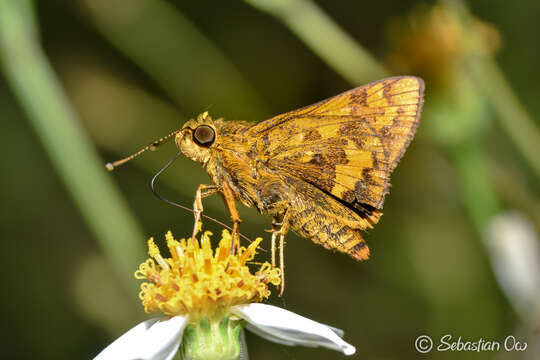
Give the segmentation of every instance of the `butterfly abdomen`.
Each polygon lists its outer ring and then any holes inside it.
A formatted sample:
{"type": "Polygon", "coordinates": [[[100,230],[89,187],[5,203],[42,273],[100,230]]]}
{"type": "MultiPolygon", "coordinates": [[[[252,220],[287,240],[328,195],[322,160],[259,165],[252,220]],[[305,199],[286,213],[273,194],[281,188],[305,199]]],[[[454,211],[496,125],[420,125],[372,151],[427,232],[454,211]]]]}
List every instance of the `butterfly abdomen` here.
{"type": "Polygon", "coordinates": [[[301,236],[310,239],[314,242],[323,246],[328,249],[334,249],[340,252],[345,253],[357,260],[368,260],[370,251],[359,230],[343,224],[343,222],[325,213],[324,209],[319,208],[307,209],[303,210],[302,216],[297,216],[292,219],[291,224],[291,229],[301,236]]]}

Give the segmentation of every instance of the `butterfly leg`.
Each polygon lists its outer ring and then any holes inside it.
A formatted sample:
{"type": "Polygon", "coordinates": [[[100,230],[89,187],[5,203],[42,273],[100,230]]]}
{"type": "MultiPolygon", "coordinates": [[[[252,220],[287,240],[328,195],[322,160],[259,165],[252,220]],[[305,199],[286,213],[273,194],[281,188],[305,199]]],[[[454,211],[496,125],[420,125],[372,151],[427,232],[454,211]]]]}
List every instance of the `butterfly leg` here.
{"type": "Polygon", "coordinates": [[[275,246],[277,234],[276,232],[272,232],[271,243],[271,264],[274,269],[275,266],[275,246]]]}
{"type": "Polygon", "coordinates": [[[274,217],[272,224],[273,231],[272,232],[272,241],[271,245],[272,259],[272,266],[275,267],[276,239],[279,234],[279,260],[281,280],[280,291],[279,297],[283,295],[285,287],[285,273],[284,254],[285,236],[288,231],[290,225],[290,221],[291,213],[286,211],[283,215],[274,217]]]}
{"type": "Polygon", "coordinates": [[[238,212],[236,208],[234,197],[232,190],[228,184],[224,182],[221,189],[222,194],[233,223],[232,239],[231,254],[235,254],[235,250],[239,251],[240,247],[239,234],[239,225],[242,221],[239,216],[238,212]]]}
{"type": "Polygon", "coordinates": [[[193,206],[194,215],[195,219],[195,222],[193,230],[192,239],[195,239],[197,232],[198,223],[200,222],[201,216],[203,210],[202,199],[206,197],[210,196],[220,191],[220,187],[215,185],[210,185],[200,184],[196,192],[195,199],[193,206]]]}
{"type": "Polygon", "coordinates": [[[280,234],[280,241],[279,245],[280,255],[280,264],[281,284],[279,296],[281,297],[283,295],[285,287],[285,275],[284,266],[285,268],[284,261],[284,247],[285,243],[284,238],[285,240],[285,236],[284,234],[280,234]]]}

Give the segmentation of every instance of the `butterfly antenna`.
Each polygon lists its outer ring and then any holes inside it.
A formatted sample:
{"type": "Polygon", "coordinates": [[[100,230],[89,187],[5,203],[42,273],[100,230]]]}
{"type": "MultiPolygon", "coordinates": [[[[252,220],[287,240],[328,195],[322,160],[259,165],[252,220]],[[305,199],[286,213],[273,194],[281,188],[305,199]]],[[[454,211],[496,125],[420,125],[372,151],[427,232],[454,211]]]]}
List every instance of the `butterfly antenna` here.
{"type": "Polygon", "coordinates": [[[159,146],[167,142],[174,136],[182,130],[183,129],[176,130],[166,136],[154,141],[150,144],[133,154],[125,158],[112,162],[107,163],[105,166],[107,170],[112,171],[117,167],[124,164],[129,161],[137,157],[143,153],[148,150],[153,151],[157,150],[159,146]]]}
{"type": "MultiPolygon", "coordinates": [[[[155,183],[158,177],[183,153],[179,152],[170,160],[155,174],[151,180],[150,185],[151,190],[154,195],[159,199],[170,205],[175,206],[193,213],[195,211],[190,208],[167,199],[163,197],[156,191],[155,187],[155,183]]],[[[207,215],[203,214],[202,213],[202,217],[207,219],[231,231],[232,233],[233,229],[231,227],[216,219],[207,215]]],[[[238,233],[241,237],[251,243],[253,241],[241,233],[238,233]]],[[[261,251],[266,252],[266,249],[259,248],[261,251]]]]}

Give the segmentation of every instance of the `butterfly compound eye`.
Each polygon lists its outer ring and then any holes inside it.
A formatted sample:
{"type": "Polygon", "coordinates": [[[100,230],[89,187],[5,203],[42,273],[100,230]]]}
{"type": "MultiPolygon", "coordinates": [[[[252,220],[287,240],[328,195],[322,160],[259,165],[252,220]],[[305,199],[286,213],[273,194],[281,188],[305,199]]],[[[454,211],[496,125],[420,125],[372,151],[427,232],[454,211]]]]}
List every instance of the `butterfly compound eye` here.
{"type": "Polygon", "coordinates": [[[212,127],[211,127],[207,125],[202,125],[197,127],[193,133],[193,138],[195,142],[199,145],[204,147],[208,147],[212,145],[215,140],[215,132],[212,127]]]}

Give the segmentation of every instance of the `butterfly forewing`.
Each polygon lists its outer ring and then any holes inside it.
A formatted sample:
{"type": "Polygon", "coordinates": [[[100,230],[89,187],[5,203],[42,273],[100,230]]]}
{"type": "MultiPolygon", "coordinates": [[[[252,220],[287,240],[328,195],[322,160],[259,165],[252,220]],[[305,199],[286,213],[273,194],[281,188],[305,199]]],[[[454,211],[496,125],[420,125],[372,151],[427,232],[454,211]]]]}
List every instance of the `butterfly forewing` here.
{"type": "Polygon", "coordinates": [[[389,177],[411,140],[418,125],[422,106],[424,85],[421,79],[414,77],[395,77],[389,78],[354,89],[313,105],[277,116],[252,127],[247,133],[258,139],[256,146],[260,159],[271,170],[293,176],[310,184],[358,208],[367,205],[381,209],[389,184],[389,177]]]}

